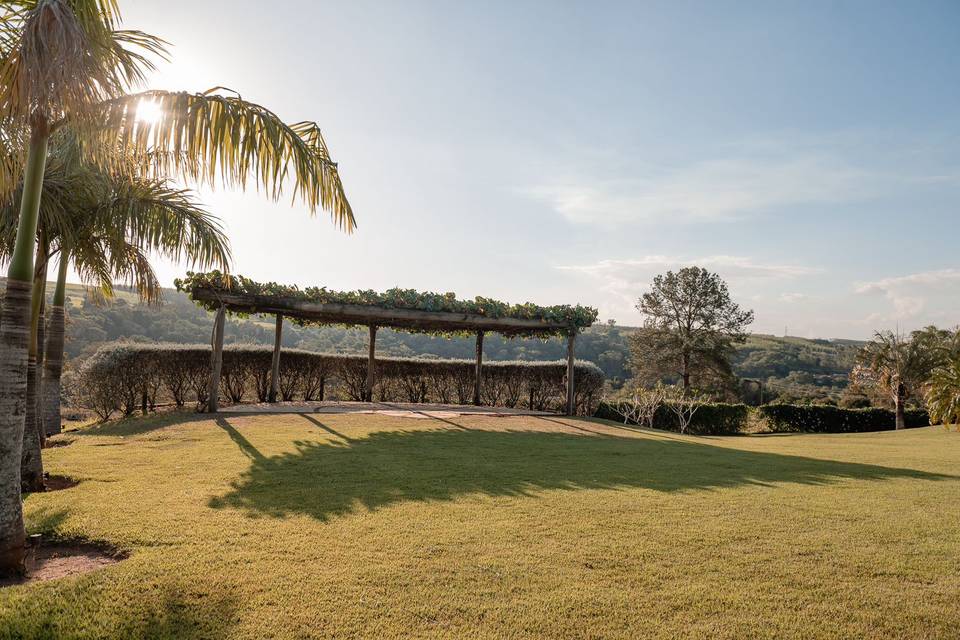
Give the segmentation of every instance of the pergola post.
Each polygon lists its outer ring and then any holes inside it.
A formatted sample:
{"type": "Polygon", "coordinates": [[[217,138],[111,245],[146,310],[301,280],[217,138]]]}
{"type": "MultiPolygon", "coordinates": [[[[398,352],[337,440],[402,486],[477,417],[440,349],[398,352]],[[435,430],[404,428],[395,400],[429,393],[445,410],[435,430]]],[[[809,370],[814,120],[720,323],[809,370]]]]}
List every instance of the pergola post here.
{"type": "Polygon", "coordinates": [[[279,383],[279,374],[282,332],[283,320],[283,314],[277,313],[276,318],[275,337],[274,348],[272,356],[272,362],[269,394],[267,399],[271,403],[277,402],[279,383]]]}
{"type": "Polygon", "coordinates": [[[208,390],[208,398],[207,409],[209,413],[216,413],[219,408],[219,391],[223,357],[223,348],[225,317],[225,307],[221,305],[217,310],[212,337],[211,366],[211,375],[208,390]]]}
{"type": "Polygon", "coordinates": [[[567,360],[567,394],[566,413],[571,416],[575,414],[576,407],[575,402],[575,344],[576,330],[571,330],[568,335],[567,360]]]}
{"type": "Polygon", "coordinates": [[[373,390],[375,379],[375,349],[377,326],[373,324],[369,324],[369,331],[368,357],[367,370],[367,375],[365,385],[365,402],[372,402],[373,390]]]}
{"type": "Polygon", "coordinates": [[[481,392],[482,370],[483,350],[484,330],[477,331],[476,344],[476,353],[475,376],[474,385],[473,404],[477,406],[481,405],[481,392]]]}

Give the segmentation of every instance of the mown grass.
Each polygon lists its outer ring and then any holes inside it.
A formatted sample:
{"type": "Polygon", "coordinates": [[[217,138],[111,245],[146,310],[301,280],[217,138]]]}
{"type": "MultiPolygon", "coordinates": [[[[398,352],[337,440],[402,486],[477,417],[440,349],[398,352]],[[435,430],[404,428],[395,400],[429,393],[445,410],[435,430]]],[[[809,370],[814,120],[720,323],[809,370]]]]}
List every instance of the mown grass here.
{"type": "Polygon", "coordinates": [[[377,416],[316,414],[217,418],[161,417],[130,421],[72,435],[73,444],[47,451],[47,468],[82,479],[76,488],[26,498],[29,530],[107,541],[133,552],[123,563],[83,576],[0,591],[0,637],[167,637],[171,638],[358,637],[587,638],[624,637],[957,637],[960,632],[960,435],[939,428],[843,436],[798,435],[710,438],[643,432],[597,421],[530,417],[417,420],[377,416]]]}

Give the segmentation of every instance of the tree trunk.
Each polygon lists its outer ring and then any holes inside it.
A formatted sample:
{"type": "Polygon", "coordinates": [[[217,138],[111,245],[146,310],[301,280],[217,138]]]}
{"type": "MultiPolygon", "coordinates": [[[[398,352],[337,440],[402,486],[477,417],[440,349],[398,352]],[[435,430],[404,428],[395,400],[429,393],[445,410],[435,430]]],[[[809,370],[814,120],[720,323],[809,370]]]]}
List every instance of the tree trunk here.
{"type": "Polygon", "coordinates": [[[274,348],[272,358],[270,380],[270,388],[268,396],[268,402],[273,403],[277,402],[279,383],[280,360],[282,336],[283,314],[276,314],[275,339],[274,348]]]}
{"type": "Polygon", "coordinates": [[[477,406],[481,404],[482,365],[483,355],[483,349],[484,331],[478,331],[476,338],[476,353],[475,368],[474,387],[473,404],[477,406]]]}
{"type": "Polygon", "coordinates": [[[375,383],[375,350],[377,327],[371,324],[369,328],[368,357],[367,370],[367,374],[364,391],[364,400],[367,402],[373,402],[373,390],[375,383]]]}
{"type": "Polygon", "coordinates": [[[47,148],[48,131],[45,124],[39,123],[33,127],[23,181],[23,191],[15,245],[9,267],[0,328],[0,574],[23,574],[26,551],[20,487],[20,473],[25,417],[27,358],[29,340],[31,288],[33,272],[33,257],[47,148]]]}
{"type": "Polygon", "coordinates": [[[47,266],[49,255],[45,259],[42,276],[43,281],[37,328],[37,347],[36,351],[37,371],[36,401],[34,408],[36,415],[36,423],[42,448],[46,446],[46,433],[43,426],[42,413],[43,371],[44,370],[46,329],[46,298],[47,266]]]}
{"type": "Polygon", "coordinates": [[[576,414],[575,377],[575,345],[576,331],[571,331],[568,337],[567,360],[567,374],[566,405],[566,414],[571,416],[576,414]]]}
{"type": "Polygon", "coordinates": [[[211,377],[209,382],[207,411],[210,413],[217,413],[219,409],[219,391],[223,357],[223,345],[225,325],[225,307],[220,306],[216,312],[215,321],[212,339],[211,362],[211,377]]]}
{"type": "Polygon", "coordinates": [[[682,358],[682,369],[681,373],[682,383],[682,387],[685,395],[690,386],[690,374],[689,370],[690,362],[690,358],[688,354],[684,354],[682,358]]]}
{"type": "Polygon", "coordinates": [[[56,286],[49,314],[49,325],[47,330],[43,368],[43,382],[41,388],[41,414],[43,432],[48,436],[62,432],[61,409],[61,382],[65,337],[65,284],[68,262],[67,250],[61,246],[59,267],[56,286]]]}
{"type": "Polygon", "coordinates": [[[41,452],[43,439],[38,418],[38,373],[37,360],[41,302],[44,296],[45,286],[44,270],[41,261],[46,262],[45,249],[42,242],[37,258],[31,296],[31,313],[29,329],[24,431],[21,461],[21,483],[23,492],[42,492],[44,487],[42,457],[41,452]]]}
{"type": "Polygon", "coordinates": [[[899,430],[906,428],[905,421],[905,397],[906,395],[904,385],[902,384],[898,384],[895,402],[896,415],[895,428],[899,430]]]}

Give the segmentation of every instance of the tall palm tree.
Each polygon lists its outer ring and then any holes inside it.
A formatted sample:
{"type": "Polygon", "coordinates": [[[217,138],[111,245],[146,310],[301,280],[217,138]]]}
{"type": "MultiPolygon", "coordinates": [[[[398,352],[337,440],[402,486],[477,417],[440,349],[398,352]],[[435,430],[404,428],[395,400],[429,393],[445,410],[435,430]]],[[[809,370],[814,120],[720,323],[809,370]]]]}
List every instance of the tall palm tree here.
{"type": "MultiPolygon", "coordinates": [[[[77,151],[77,140],[68,129],[54,136],[46,169],[38,223],[38,252],[34,278],[34,289],[28,358],[27,399],[20,481],[25,491],[43,491],[43,473],[40,447],[49,429],[60,430],[59,398],[64,336],[64,294],[66,266],[71,260],[85,281],[96,284],[110,296],[114,278],[135,286],[141,297],[149,302],[158,299],[160,288],[146,254],[150,251],[178,261],[184,259],[192,266],[229,268],[229,247],[218,221],[197,204],[188,191],[172,188],[166,180],[106,172],[100,168],[83,163],[77,151]],[[60,267],[51,316],[49,360],[42,358],[43,343],[40,338],[47,266],[54,253],[59,253],[60,267]]],[[[16,192],[5,208],[0,208],[0,260],[7,258],[12,250],[17,224],[15,202],[20,194],[16,192]]]]}
{"type": "Polygon", "coordinates": [[[336,224],[348,231],[354,227],[353,214],[319,129],[314,123],[287,124],[270,111],[219,89],[199,94],[154,91],[126,95],[143,82],[152,65],[151,56],[165,56],[165,42],[145,33],[120,29],[118,0],[19,0],[0,6],[0,155],[0,191],[11,190],[22,179],[23,190],[0,327],[0,574],[22,572],[25,551],[19,471],[25,420],[25,402],[35,238],[50,134],[68,126],[76,130],[85,160],[104,167],[139,163],[143,172],[175,172],[185,178],[207,182],[217,179],[244,188],[250,180],[276,200],[292,184],[292,197],[305,203],[314,212],[318,206],[328,211],[336,224]],[[156,122],[136,119],[137,109],[147,100],[158,106],[162,115],[156,122]]]}
{"type": "Polygon", "coordinates": [[[857,357],[857,364],[851,375],[854,382],[886,392],[894,402],[896,415],[896,430],[905,428],[905,406],[910,397],[919,391],[929,378],[931,372],[941,359],[941,354],[927,345],[924,340],[910,338],[890,331],[876,332],[874,339],[861,349],[857,357]]]}

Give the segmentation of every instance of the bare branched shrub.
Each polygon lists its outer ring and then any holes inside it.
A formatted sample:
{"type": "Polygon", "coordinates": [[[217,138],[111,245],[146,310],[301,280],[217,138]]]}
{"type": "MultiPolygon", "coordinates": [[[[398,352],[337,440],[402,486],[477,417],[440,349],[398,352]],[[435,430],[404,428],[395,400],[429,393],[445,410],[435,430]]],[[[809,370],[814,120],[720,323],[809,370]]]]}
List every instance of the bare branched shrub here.
{"type": "MultiPolygon", "coordinates": [[[[148,344],[119,343],[104,346],[85,363],[78,376],[81,402],[105,419],[118,410],[128,415],[146,404],[149,410],[166,401],[181,407],[193,400],[200,409],[207,400],[210,366],[210,348],[204,345],[148,344]]],[[[383,358],[377,360],[375,398],[387,402],[473,402],[474,361],[407,358],[383,358]]],[[[541,410],[564,410],[566,389],[564,362],[495,361],[483,364],[482,400],[490,406],[527,406],[541,410]]],[[[284,349],[280,361],[279,392],[284,400],[303,399],[309,401],[322,399],[326,388],[332,388],[354,400],[362,399],[367,373],[367,360],[364,356],[323,354],[294,349],[284,349]]],[[[252,397],[265,401],[269,391],[273,349],[262,345],[227,345],[224,349],[221,385],[225,398],[237,403],[252,397]]],[[[604,380],[602,372],[593,364],[580,362],[575,366],[577,411],[582,414],[591,414],[601,393],[604,380]]]]}

